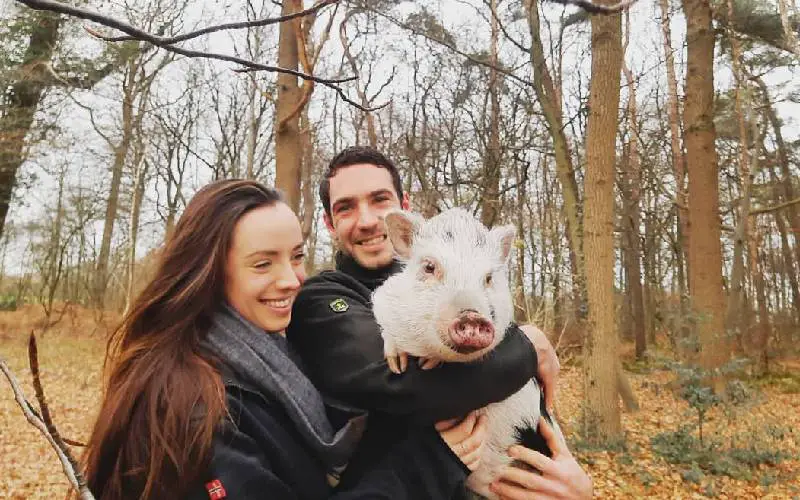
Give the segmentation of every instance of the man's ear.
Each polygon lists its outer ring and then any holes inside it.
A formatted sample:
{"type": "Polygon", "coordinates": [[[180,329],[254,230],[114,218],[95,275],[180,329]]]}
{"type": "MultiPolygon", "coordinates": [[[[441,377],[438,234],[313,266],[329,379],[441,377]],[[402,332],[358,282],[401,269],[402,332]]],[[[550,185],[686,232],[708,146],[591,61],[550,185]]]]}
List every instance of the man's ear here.
{"type": "Polygon", "coordinates": [[[421,216],[413,212],[398,210],[392,210],[385,215],[384,220],[387,232],[387,236],[392,244],[395,252],[402,258],[406,259],[410,257],[412,245],[415,237],[424,220],[421,216]]]}
{"type": "Polygon", "coordinates": [[[514,242],[516,238],[516,228],[512,225],[506,225],[493,228],[490,232],[491,237],[497,241],[500,249],[500,258],[503,263],[507,263],[509,259],[514,242]]]}

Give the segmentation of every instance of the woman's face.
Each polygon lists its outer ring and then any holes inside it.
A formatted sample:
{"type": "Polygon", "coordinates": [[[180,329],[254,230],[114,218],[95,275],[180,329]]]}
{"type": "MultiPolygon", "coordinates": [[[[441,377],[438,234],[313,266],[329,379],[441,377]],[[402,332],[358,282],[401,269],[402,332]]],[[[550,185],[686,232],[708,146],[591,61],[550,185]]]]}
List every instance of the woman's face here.
{"type": "Polygon", "coordinates": [[[293,302],[305,277],[303,262],[304,258],[301,228],[298,219],[285,203],[278,203],[273,206],[266,206],[252,210],[239,219],[234,228],[231,247],[226,259],[225,278],[225,294],[230,305],[249,321],[268,332],[281,332],[289,325],[293,302]]]}

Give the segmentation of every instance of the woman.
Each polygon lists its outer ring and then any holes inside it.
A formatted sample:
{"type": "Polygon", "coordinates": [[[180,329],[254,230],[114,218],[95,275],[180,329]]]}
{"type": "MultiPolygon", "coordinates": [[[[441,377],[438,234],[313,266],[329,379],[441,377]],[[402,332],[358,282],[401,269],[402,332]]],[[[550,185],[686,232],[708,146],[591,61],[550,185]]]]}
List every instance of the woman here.
{"type": "Polygon", "coordinates": [[[109,341],[106,363],[109,375],[101,407],[84,459],[88,485],[98,500],[155,499],[412,498],[450,498],[468,472],[465,462],[473,465],[484,428],[472,418],[440,435],[432,428],[418,428],[348,491],[334,491],[329,485],[346,464],[361,435],[366,416],[350,408],[327,406],[303,373],[281,334],[290,321],[292,303],[304,279],[301,229],[298,220],[276,191],[250,181],[224,180],[206,186],[193,197],[164,248],[158,270],[109,341]],[[451,450],[458,449],[464,462],[451,450]]]}

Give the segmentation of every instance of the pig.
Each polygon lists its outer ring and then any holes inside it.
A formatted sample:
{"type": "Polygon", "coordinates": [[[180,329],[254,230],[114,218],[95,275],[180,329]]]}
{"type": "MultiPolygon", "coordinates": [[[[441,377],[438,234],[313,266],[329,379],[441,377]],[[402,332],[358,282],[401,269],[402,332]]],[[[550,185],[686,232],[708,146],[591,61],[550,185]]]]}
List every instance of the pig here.
{"type": "MultiPolygon", "coordinates": [[[[389,278],[373,292],[372,301],[374,315],[381,328],[385,356],[392,372],[401,373],[407,368],[407,355],[416,356],[424,369],[431,369],[443,362],[472,362],[489,354],[501,341],[513,318],[513,306],[508,279],[508,264],[516,233],[513,225],[488,229],[465,210],[453,207],[427,220],[415,213],[399,210],[389,211],[384,220],[387,234],[399,259],[406,262],[403,270],[389,278]]],[[[535,378],[502,402],[492,403],[479,411],[487,413],[488,432],[478,468],[469,475],[466,486],[476,494],[489,499],[498,498],[488,488],[500,470],[513,462],[506,452],[512,444],[522,444],[550,456],[550,452],[537,430],[540,417],[544,417],[551,423],[558,438],[564,439],[558,426],[546,412],[542,392],[535,378]]]]}

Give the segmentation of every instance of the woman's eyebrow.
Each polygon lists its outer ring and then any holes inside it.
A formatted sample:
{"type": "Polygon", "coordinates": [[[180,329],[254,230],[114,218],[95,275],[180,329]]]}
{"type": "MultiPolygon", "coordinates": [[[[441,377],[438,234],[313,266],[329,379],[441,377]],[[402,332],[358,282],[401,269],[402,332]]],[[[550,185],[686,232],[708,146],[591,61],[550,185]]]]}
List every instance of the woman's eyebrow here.
{"type": "Polygon", "coordinates": [[[275,250],[257,250],[245,256],[245,258],[249,258],[253,256],[260,255],[268,256],[269,257],[273,257],[279,254],[279,252],[275,250]]]}

